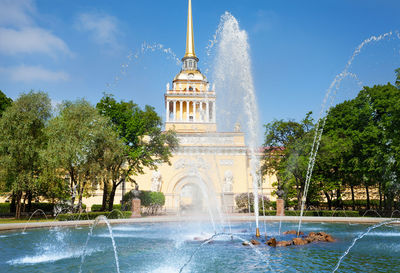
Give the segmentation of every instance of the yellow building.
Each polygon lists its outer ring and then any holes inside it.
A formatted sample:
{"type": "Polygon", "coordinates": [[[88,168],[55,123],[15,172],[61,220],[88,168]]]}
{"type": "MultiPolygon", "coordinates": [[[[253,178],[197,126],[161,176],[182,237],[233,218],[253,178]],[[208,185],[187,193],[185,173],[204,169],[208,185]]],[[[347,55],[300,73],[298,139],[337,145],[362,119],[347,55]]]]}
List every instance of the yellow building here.
{"type": "MultiPolygon", "coordinates": [[[[134,178],[142,190],[162,191],[166,197],[165,211],[176,212],[190,208],[204,210],[211,205],[221,212],[232,212],[235,208],[234,198],[236,194],[242,193],[253,192],[253,182],[250,174],[248,149],[245,142],[245,134],[240,131],[240,125],[235,126],[232,132],[218,132],[216,121],[216,105],[217,93],[211,89],[206,76],[201,73],[198,67],[198,59],[195,53],[191,1],[189,0],[186,45],[186,52],[182,60],[182,68],[172,81],[172,85],[168,84],[165,96],[165,109],[166,113],[165,130],[174,129],[179,140],[179,149],[173,153],[171,160],[172,165],[164,164],[160,165],[157,171],[147,170],[145,174],[134,178]]],[[[264,177],[262,192],[271,198],[273,177],[264,177]]],[[[101,204],[101,191],[95,196],[87,199],[83,202],[89,206],[94,203],[101,204]]],[[[121,189],[118,189],[115,200],[117,204],[121,199],[121,189]]],[[[127,185],[126,191],[131,190],[131,185],[127,185]]]]}

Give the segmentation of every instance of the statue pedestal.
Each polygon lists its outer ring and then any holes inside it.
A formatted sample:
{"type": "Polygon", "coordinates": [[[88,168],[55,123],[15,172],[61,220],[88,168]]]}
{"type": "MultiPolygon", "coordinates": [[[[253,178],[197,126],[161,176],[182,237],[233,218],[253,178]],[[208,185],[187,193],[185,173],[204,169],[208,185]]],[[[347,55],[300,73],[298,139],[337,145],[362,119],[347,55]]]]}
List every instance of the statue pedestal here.
{"type": "Polygon", "coordinates": [[[276,216],[285,216],[284,205],[284,200],[282,199],[277,199],[276,202],[276,216]]]}
{"type": "Polygon", "coordinates": [[[141,203],[140,199],[133,199],[132,201],[132,205],[131,209],[132,213],[131,218],[134,218],[141,217],[141,203]]]}
{"type": "Polygon", "coordinates": [[[235,206],[234,199],[234,193],[230,192],[228,193],[223,193],[222,200],[224,208],[225,209],[224,212],[229,213],[233,213],[234,211],[235,206]]]}

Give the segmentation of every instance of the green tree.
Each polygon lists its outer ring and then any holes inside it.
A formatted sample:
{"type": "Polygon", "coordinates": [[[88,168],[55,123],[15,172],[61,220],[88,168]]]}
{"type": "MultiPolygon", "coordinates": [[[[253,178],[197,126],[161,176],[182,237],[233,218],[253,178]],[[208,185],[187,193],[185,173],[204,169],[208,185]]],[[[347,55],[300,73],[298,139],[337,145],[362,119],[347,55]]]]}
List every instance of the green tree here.
{"type": "MultiPolygon", "coordinates": [[[[374,171],[374,177],[375,183],[379,180],[380,191],[383,191],[384,203],[386,210],[392,209],[394,199],[399,197],[400,189],[400,112],[400,90],[389,83],[388,84],[371,87],[366,87],[360,92],[359,97],[364,97],[368,103],[367,105],[371,113],[371,118],[373,122],[379,145],[368,148],[371,155],[365,163],[368,167],[370,172],[374,171]]],[[[368,143],[371,141],[367,139],[368,143]]]]}
{"type": "Polygon", "coordinates": [[[335,192],[336,198],[336,206],[341,207],[341,194],[343,187],[350,186],[352,192],[353,208],[355,203],[354,198],[354,187],[361,183],[363,170],[361,169],[363,160],[361,153],[360,133],[369,123],[369,115],[362,116],[361,106],[354,100],[341,103],[330,109],[326,119],[326,123],[324,129],[324,142],[317,156],[316,163],[316,169],[314,174],[318,176],[321,188],[323,191],[328,202],[329,207],[331,208],[331,202],[335,192]]]}
{"type": "MultiPolygon", "coordinates": [[[[278,188],[284,190],[286,194],[286,198],[290,198],[293,196],[288,195],[293,187],[295,188],[298,205],[300,208],[304,185],[312,140],[312,130],[314,125],[310,111],[301,122],[277,120],[266,125],[265,140],[263,173],[267,174],[276,174],[278,182],[278,188]]],[[[313,197],[310,194],[309,199],[313,197]]]]}
{"type": "Polygon", "coordinates": [[[2,117],[2,113],[4,112],[6,108],[12,104],[12,99],[7,97],[0,89],[0,118],[2,117]]]}
{"type": "MultiPolygon", "coordinates": [[[[337,194],[337,199],[339,203],[341,186],[349,186],[352,192],[353,208],[355,208],[354,187],[360,185],[365,187],[367,199],[367,209],[370,209],[370,197],[369,188],[378,186],[380,197],[380,207],[382,207],[382,199],[384,199],[386,209],[392,208],[394,198],[399,191],[398,170],[399,151],[400,140],[398,136],[400,123],[400,91],[394,86],[388,84],[384,86],[365,87],[356,98],[337,105],[330,110],[327,116],[324,132],[329,141],[326,149],[322,149],[318,155],[316,172],[322,183],[322,189],[331,191],[335,190],[337,194]]],[[[325,193],[329,203],[329,198],[325,193]]]]}
{"type": "Polygon", "coordinates": [[[399,68],[395,70],[396,75],[396,79],[395,83],[398,89],[399,87],[400,89],[400,68],[399,68]]]}
{"type": "Polygon", "coordinates": [[[109,209],[112,209],[116,188],[127,179],[135,183],[133,176],[144,173],[144,168],[157,169],[158,165],[165,162],[170,163],[169,159],[173,150],[177,148],[178,142],[176,135],[173,131],[162,132],[162,120],[154,110],[154,108],[146,105],[144,110],[131,101],[125,102],[123,101],[117,102],[112,95],[105,94],[96,107],[102,115],[110,118],[112,124],[119,137],[124,144],[124,154],[123,161],[119,160],[115,161],[114,172],[115,174],[111,182],[111,189],[109,195],[109,209]],[[127,164],[121,164],[122,161],[127,164]]]}
{"type": "Polygon", "coordinates": [[[47,165],[52,166],[57,171],[56,176],[66,179],[69,185],[71,200],[72,205],[78,198],[78,209],[81,209],[83,196],[90,195],[96,188],[100,182],[104,166],[104,158],[112,141],[112,138],[116,139],[116,134],[112,131],[107,118],[102,117],[94,107],[84,100],[78,100],[74,102],[65,102],[60,106],[59,115],[50,121],[46,131],[49,140],[47,149],[45,155],[48,161],[47,165]]]}
{"type": "Polygon", "coordinates": [[[2,167],[0,181],[4,181],[4,188],[9,191],[13,192],[13,197],[16,203],[16,218],[20,218],[21,210],[21,201],[22,197],[28,200],[29,205],[33,197],[33,193],[38,189],[38,180],[41,172],[40,157],[40,153],[46,144],[46,137],[43,130],[47,121],[51,115],[51,105],[49,97],[43,92],[31,92],[27,94],[23,94],[9,107],[3,112],[3,116],[0,120],[0,158],[0,164],[2,167]]]}

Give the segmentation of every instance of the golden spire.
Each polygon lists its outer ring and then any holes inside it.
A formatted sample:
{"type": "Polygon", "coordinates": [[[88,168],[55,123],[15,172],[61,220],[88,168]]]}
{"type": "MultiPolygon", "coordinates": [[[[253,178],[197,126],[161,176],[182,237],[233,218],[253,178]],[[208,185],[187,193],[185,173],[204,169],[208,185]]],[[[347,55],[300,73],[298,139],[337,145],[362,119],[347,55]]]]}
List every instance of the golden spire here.
{"type": "Polygon", "coordinates": [[[188,11],[187,30],[186,51],[184,58],[191,57],[197,58],[195,53],[194,38],[193,26],[192,13],[192,9],[191,0],[189,0],[188,7],[188,11]]]}

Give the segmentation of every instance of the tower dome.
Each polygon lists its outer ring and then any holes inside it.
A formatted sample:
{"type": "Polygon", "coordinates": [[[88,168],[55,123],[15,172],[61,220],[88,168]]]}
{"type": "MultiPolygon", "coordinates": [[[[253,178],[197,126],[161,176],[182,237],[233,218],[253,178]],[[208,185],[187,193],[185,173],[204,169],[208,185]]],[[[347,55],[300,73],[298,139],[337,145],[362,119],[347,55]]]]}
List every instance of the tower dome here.
{"type": "Polygon", "coordinates": [[[216,109],[215,102],[216,96],[214,91],[210,90],[210,86],[206,76],[202,74],[198,68],[198,59],[195,53],[194,36],[193,26],[192,7],[191,0],[188,0],[188,7],[187,28],[186,43],[186,49],[184,57],[182,59],[182,69],[174,78],[172,84],[172,89],[168,83],[165,96],[166,114],[166,129],[173,129],[179,132],[216,132],[216,116],[215,118],[216,109]]]}

